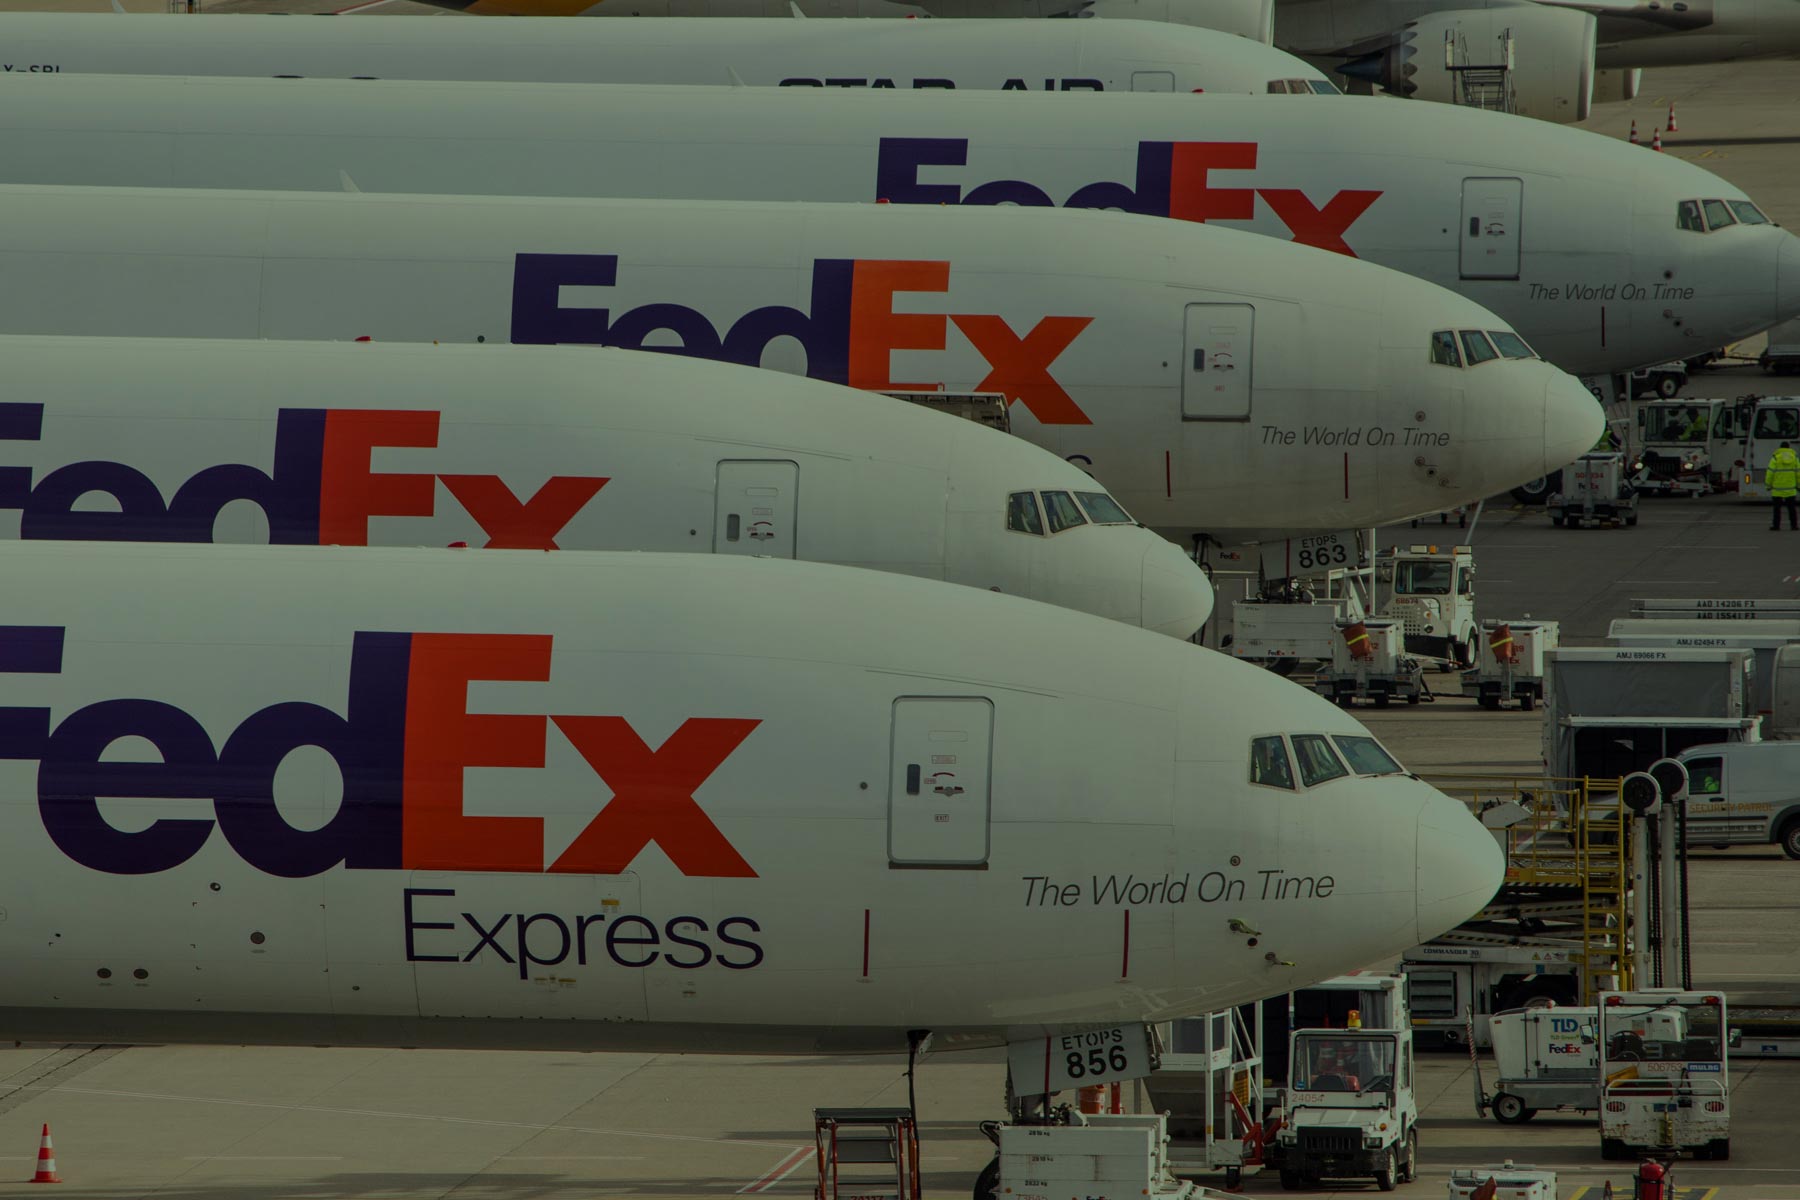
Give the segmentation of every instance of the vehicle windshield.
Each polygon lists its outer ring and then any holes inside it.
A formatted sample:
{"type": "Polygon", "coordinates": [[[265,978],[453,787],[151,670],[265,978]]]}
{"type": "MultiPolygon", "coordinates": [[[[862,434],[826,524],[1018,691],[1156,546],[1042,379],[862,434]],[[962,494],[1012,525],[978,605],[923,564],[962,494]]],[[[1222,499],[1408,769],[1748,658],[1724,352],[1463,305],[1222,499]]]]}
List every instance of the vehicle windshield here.
{"type": "Polygon", "coordinates": [[[1354,1094],[1374,1090],[1385,1090],[1392,1087],[1397,1053],[1397,1040],[1387,1035],[1354,1035],[1340,1032],[1298,1034],[1292,1059],[1293,1086],[1296,1091],[1354,1094]]]}
{"type": "Polygon", "coordinates": [[[1452,583],[1452,564],[1446,561],[1401,559],[1396,564],[1393,589],[1396,594],[1429,595],[1449,595],[1452,583]]]}
{"type": "Polygon", "coordinates": [[[1793,408],[1765,408],[1757,409],[1754,425],[1754,437],[1759,440],[1793,440],[1800,437],[1800,411],[1793,408]]]}
{"type": "Polygon", "coordinates": [[[1705,411],[1694,405],[1661,407],[1651,406],[1644,408],[1644,442],[1704,442],[1707,437],[1708,418],[1705,411]]]}
{"type": "Polygon", "coordinates": [[[1672,1000],[1659,1005],[1603,1005],[1600,1010],[1602,1046],[1607,1062],[1718,1062],[1722,1060],[1722,1024],[1720,1006],[1697,999],[1690,1002],[1672,1000]]]}
{"type": "Polygon", "coordinates": [[[1354,773],[1361,776],[1404,774],[1404,769],[1373,737],[1361,736],[1333,735],[1332,739],[1344,759],[1354,773]]]}
{"type": "Polygon", "coordinates": [[[1494,345],[1503,357],[1510,359],[1530,359],[1538,357],[1529,345],[1518,334],[1504,330],[1489,330],[1488,334],[1494,345]]]}

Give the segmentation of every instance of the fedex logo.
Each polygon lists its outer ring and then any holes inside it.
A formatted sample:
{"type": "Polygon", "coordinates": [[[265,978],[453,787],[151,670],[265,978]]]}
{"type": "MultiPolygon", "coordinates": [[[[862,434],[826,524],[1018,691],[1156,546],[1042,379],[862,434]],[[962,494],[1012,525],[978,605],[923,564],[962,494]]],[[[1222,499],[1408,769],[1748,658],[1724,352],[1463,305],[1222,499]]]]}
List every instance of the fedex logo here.
{"type": "Polygon", "coordinates": [[[939,390],[942,384],[894,381],[891,355],[896,351],[944,351],[949,327],[953,325],[984,360],[988,369],[973,390],[1000,393],[1025,406],[1043,424],[1091,424],[1089,418],[1050,372],[1053,363],[1094,320],[1089,316],[1045,316],[1023,333],[995,314],[951,314],[901,311],[899,296],[908,293],[947,293],[951,285],[948,261],[815,259],[807,311],[779,304],[757,308],[737,318],[723,332],[703,313],[679,303],[658,302],[624,310],[562,306],[563,287],[612,288],[618,283],[617,255],[518,254],[515,260],[510,341],[533,344],[577,343],[654,350],[758,366],[766,347],[777,338],[792,338],[805,349],[808,377],[882,392],[939,390]],[[644,344],[657,333],[675,335],[679,347],[644,344]]]}
{"type": "MultiPolygon", "coordinates": [[[[554,476],[528,498],[520,498],[496,475],[373,472],[371,455],[379,447],[437,447],[441,413],[419,410],[284,409],[278,411],[270,470],[234,463],[206,467],[178,486],[168,499],[147,475],[123,463],[91,460],[68,463],[35,480],[30,467],[0,466],[0,508],[19,509],[21,538],[190,542],[211,542],[218,512],[233,501],[248,500],[266,513],[272,543],[366,545],[372,516],[434,516],[438,479],[488,535],[488,547],[556,549],[556,536],[609,480],[603,477],[554,476]],[[76,502],[95,491],[113,497],[119,511],[76,511],[76,502]]],[[[0,402],[0,457],[6,443],[42,440],[44,407],[41,403],[0,402]]]]}
{"type": "MultiPolygon", "coordinates": [[[[650,746],[623,716],[469,713],[468,686],[478,680],[548,681],[552,639],[544,635],[359,632],[354,637],[344,711],[304,702],[280,702],[248,715],[218,746],[198,720],[173,704],[142,698],[111,699],[83,706],[52,727],[49,708],[0,706],[0,759],[38,761],[37,800],[45,831],[66,856],[95,871],[136,876],[170,870],[192,859],[217,831],[240,858],[269,875],[300,879],[340,867],[359,870],[439,870],[613,875],[625,871],[652,842],[686,876],[749,878],[757,874],[694,799],[694,793],[757,728],[758,719],[690,717],[658,746],[650,746]],[[568,847],[547,863],[543,819],[529,816],[471,816],[463,811],[463,772],[470,767],[544,768],[550,726],[573,747],[611,796],[568,847]],[[274,799],[275,776],[286,756],[303,745],[321,748],[337,762],[343,796],[335,814],[317,829],[298,829],[285,820],[274,799]],[[192,798],[212,801],[211,818],[159,819],[130,832],[111,825],[101,810],[101,798],[192,798]],[[160,761],[115,761],[105,758],[110,746],[133,737],[150,742],[160,761]]],[[[61,673],[65,629],[53,626],[0,626],[0,674],[61,673]]]]}
{"type": "MultiPolygon", "coordinates": [[[[1078,188],[1060,203],[1063,207],[1111,209],[1198,222],[1253,219],[1258,196],[1292,233],[1294,241],[1356,257],[1344,235],[1383,193],[1369,190],[1340,190],[1318,206],[1301,189],[1215,186],[1211,172],[1247,172],[1257,167],[1258,142],[1139,142],[1134,184],[1109,181],[1094,182],[1078,188]]],[[[965,191],[958,183],[922,183],[918,177],[924,168],[966,167],[969,141],[962,138],[882,138],[878,149],[875,196],[892,203],[1055,206],[1046,189],[1024,180],[994,180],[965,191]]]]}

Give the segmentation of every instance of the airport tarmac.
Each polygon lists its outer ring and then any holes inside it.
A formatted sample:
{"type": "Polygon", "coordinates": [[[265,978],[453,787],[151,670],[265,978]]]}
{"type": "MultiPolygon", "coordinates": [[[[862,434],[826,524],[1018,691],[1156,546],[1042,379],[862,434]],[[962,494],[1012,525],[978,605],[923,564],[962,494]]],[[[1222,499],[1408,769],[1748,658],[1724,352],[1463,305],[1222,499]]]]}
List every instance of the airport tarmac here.
{"type": "MultiPolygon", "coordinates": [[[[813,1189],[812,1108],[905,1104],[904,1058],[795,1059],[627,1054],[543,1054],[388,1050],[29,1046],[0,1049],[0,1196],[31,1196],[39,1125],[52,1124],[63,1183],[52,1195],[99,1200],[347,1200],[352,1197],[569,1200],[601,1196],[805,1196],[813,1189]]],[[[1482,613],[1559,619],[1566,643],[1597,642],[1633,596],[1792,596],[1800,586],[1800,534],[1768,532],[1765,508],[1716,497],[1645,502],[1640,525],[1630,530],[1571,531],[1553,528],[1540,510],[1490,503],[1474,529],[1482,613]]],[[[1600,107],[1588,127],[1622,137],[1634,117],[1646,141],[1674,99],[1682,132],[1667,139],[1667,152],[1691,158],[1748,189],[1777,221],[1800,226],[1800,91],[1792,62],[1649,71],[1639,101],[1600,107]]],[[[1693,869],[1696,980],[1738,994],[1800,1002],[1800,953],[1792,933],[1800,919],[1800,868],[1770,848],[1697,853],[1693,869]]],[[[1628,1195],[1629,1167],[1600,1162],[1591,1123],[1545,1117],[1516,1128],[1477,1119],[1467,1058],[1438,1053],[1419,1060],[1424,1161],[1411,1195],[1440,1195],[1448,1169],[1511,1157],[1562,1169],[1562,1200],[1596,1200],[1604,1181],[1628,1195]]],[[[1676,1200],[1800,1200],[1800,1151],[1791,1134],[1800,1061],[1739,1061],[1733,1072],[1733,1161],[1679,1166],[1676,1200]]],[[[1422,773],[1540,771],[1539,713],[1487,712],[1456,696],[1452,675],[1430,677],[1444,697],[1419,709],[1357,710],[1407,764],[1422,773]]],[[[929,1055],[917,1074],[927,1196],[963,1198],[991,1151],[975,1125],[1001,1113],[1003,1073],[998,1052],[929,1055]]],[[[1781,390],[1781,383],[1741,366],[1694,376],[1689,395],[1781,390]]],[[[220,0],[207,10],[318,11],[346,4],[220,0]]],[[[1455,526],[1384,531],[1383,544],[1455,541],[1455,526]]],[[[107,10],[108,0],[0,0],[0,8],[107,10]]],[[[1250,1195],[1280,1191],[1266,1175],[1246,1181],[1250,1195]]],[[[125,0],[128,9],[158,11],[162,0],[125,0]]],[[[378,11],[437,12],[399,0],[378,11]]]]}

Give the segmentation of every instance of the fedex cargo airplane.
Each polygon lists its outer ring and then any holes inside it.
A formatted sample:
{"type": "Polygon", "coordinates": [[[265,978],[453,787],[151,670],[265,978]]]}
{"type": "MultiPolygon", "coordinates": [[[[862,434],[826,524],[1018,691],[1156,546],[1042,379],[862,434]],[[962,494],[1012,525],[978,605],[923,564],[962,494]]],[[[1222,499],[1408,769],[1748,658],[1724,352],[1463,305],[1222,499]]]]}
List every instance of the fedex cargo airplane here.
{"type": "Polygon", "coordinates": [[[1503,874],[1496,842],[1463,806],[1407,773],[1358,722],[1322,699],[1230,658],[1086,614],[913,577],[725,556],[17,542],[0,545],[7,585],[0,600],[0,1028],[19,1039],[810,1052],[902,1050],[909,1030],[932,1030],[941,1048],[1217,1010],[1352,968],[1450,929],[1489,901],[1503,874]]]}
{"type": "Polygon", "coordinates": [[[0,405],[0,538],[365,545],[465,544],[490,548],[677,551],[797,558],[920,575],[1068,606],[1187,638],[1212,611],[1211,585],[1184,552],[1135,522],[1092,477],[1043,450],[990,428],[835,385],[691,358],[594,348],[0,337],[11,397],[0,405]]]}
{"type": "Polygon", "coordinates": [[[1013,432],[1088,469],[1136,519],[1183,542],[1198,533],[1242,541],[1267,532],[1356,529],[1483,498],[1570,462],[1600,435],[1600,410],[1581,383],[1536,358],[1501,318],[1449,291],[1351,258],[1217,228],[1120,214],[916,206],[762,204],[146,189],[0,187],[1,333],[612,345],[757,365],[874,391],[996,392],[1010,399],[1013,432]]]}
{"type": "Polygon", "coordinates": [[[154,14],[3,13],[0,27],[0,73],[206,75],[814,87],[821,88],[1202,92],[1335,94],[1338,90],[1317,69],[1282,51],[1225,32],[1146,21],[1019,22],[1007,20],[874,22],[863,20],[658,19],[602,23],[523,19],[494,24],[361,15],[354,21],[243,21],[235,15],[194,14],[180,26],[154,14]]]}
{"type": "MultiPolygon", "coordinates": [[[[1110,208],[1249,231],[1364,258],[1452,289],[1499,314],[1537,353],[1576,375],[1601,375],[1695,354],[1800,314],[1800,238],[1773,226],[1743,191],[1695,165],[1595,135],[1453,106],[1401,105],[1371,98],[1229,97],[843,93],[823,101],[809,90],[127,77],[0,78],[0,181],[22,183],[781,200],[888,201],[897,205],[1110,208]]],[[[1452,366],[1479,367],[1491,349],[1447,346],[1452,366]]]]}

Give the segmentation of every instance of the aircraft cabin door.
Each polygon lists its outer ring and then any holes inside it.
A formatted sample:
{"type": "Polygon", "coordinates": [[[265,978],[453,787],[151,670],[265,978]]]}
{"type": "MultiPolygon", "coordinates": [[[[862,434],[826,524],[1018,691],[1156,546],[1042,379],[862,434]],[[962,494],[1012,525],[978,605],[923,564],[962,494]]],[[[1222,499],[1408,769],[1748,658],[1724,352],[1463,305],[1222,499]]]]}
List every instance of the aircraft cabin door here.
{"type": "Polygon", "coordinates": [[[1252,385],[1254,306],[1243,304],[1197,303],[1186,305],[1182,389],[1182,415],[1184,420],[1248,420],[1250,413],[1252,385]]]}
{"type": "Polygon", "coordinates": [[[1173,72],[1164,71],[1138,71],[1131,74],[1131,91],[1136,92],[1155,92],[1172,93],[1175,89],[1173,72]]]}
{"type": "Polygon", "coordinates": [[[1461,279],[1517,280],[1520,275],[1522,193],[1522,180],[1515,178],[1466,178],[1463,185],[1460,266],[1461,279]]]}
{"type": "Polygon", "coordinates": [[[889,794],[889,852],[891,865],[907,867],[973,868],[985,866],[988,860],[993,712],[991,700],[974,697],[901,697],[894,701],[889,794]]]}
{"type": "Polygon", "coordinates": [[[794,558],[796,554],[797,492],[798,465],[790,461],[728,460],[718,462],[713,552],[720,553],[794,558]]]}

